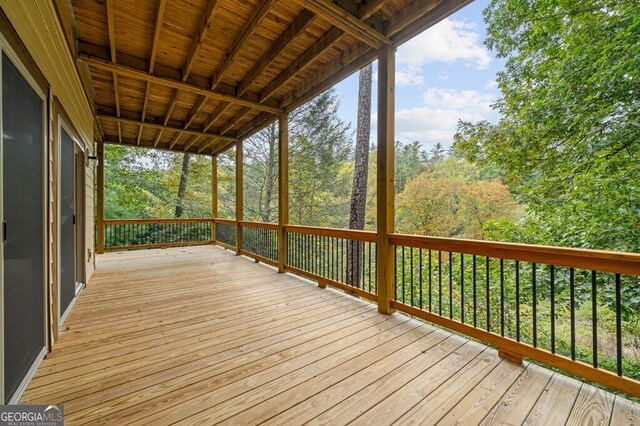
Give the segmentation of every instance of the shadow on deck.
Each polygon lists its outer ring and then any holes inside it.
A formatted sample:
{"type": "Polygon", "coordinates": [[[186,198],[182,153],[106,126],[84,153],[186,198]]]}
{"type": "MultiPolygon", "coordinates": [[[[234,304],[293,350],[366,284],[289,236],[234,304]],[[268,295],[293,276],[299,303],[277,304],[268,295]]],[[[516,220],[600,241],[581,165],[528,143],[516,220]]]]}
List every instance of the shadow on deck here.
{"type": "Polygon", "coordinates": [[[28,387],[22,403],[64,403],[67,424],[183,423],[188,424],[255,424],[263,422],[285,424],[405,423],[444,424],[639,424],[640,405],[532,364],[516,365],[498,357],[495,350],[397,313],[389,317],[378,313],[374,305],[330,289],[322,289],[292,275],[284,274],[218,247],[202,246],[159,250],[112,253],[99,257],[98,269],[64,323],[60,338],[28,387]]]}

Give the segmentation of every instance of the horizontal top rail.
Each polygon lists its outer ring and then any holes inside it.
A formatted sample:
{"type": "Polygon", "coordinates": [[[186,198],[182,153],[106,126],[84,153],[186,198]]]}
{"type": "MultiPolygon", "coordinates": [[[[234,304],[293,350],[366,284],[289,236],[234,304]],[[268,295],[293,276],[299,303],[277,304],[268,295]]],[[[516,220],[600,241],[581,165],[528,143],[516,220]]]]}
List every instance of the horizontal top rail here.
{"type": "Polygon", "coordinates": [[[640,254],[597,250],[582,249],[514,243],[423,236],[415,235],[389,234],[389,240],[393,245],[437,250],[529,262],[533,262],[552,265],[631,275],[640,275],[640,254]]]}
{"type": "Polygon", "coordinates": [[[235,225],[238,222],[234,219],[227,219],[217,218],[213,218],[212,221],[216,223],[231,224],[235,225]]]}
{"type": "Polygon", "coordinates": [[[244,227],[260,228],[263,229],[276,230],[280,229],[278,225],[273,223],[260,222],[250,221],[246,221],[242,220],[244,221],[239,221],[240,225],[244,227]]]}
{"type": "Polygon", "coordinates": [[[367,231],[346,229],[330,228],[314,227],[298,225],[285,225],[284,227],[286,232],[291,232],[339,238],[347,239],[366,242],[376,242],[376,233],[372,231],[367,231]]]}
{"type": "Polygon", "coordinates": [[[104,223],[106,225],[116,225],[139,224],[151,224],[174,223],[195,223],[210,222],[214,220],[211,218],[166,218],[164,219],[119,219],[105,220],[104,223]]]}

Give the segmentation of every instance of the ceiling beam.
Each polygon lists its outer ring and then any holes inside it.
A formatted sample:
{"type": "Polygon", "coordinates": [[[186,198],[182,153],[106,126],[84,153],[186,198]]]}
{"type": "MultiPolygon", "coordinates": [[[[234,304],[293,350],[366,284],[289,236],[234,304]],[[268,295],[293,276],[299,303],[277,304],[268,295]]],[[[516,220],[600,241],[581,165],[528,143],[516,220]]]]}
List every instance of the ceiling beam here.
{"type": "Polygon", "coordinates": [[[276,114],[283,112],[280,108],[273,106],[226,94],[184,82],[162,77],[155,76],[134,68],[117,64],[93,57],[82,52],[79,59],[94,68],[117,73],[118,75],[142,81],[148,81],[153,84],[176,89],[202,96],[219,101],[223,101],[276,114]]]}
{"type": "Polygon", "coordinates": [[[313,21],[316,16],[305,8],[294,20],[272,45],[267,52],[244,77],[238,86],[237,92],[238,96],[242,96],[246,91],[272,62],[303,33],[313,21]]]}
{"type": "MultiPolygon", "coordinates": [[[[243,31],[236,41],[233,43],[233,47],[217,70],[216,70],[211,79],[211,90],[215,90],[225,74],[233,63],[240,52],[246,45],[249,39],[255,32],[274,4],[276,0],[266,0],[261,3],[259,7],[254,10],[244,27],[243,31]]],[[[207,98],[199,97],[191,110],[185,124],[185,129],[189,126],[204,104],[207,98]]],[[[223,107],[223,112],[229,106],[228,104],[223,107]]],[[[242,97],[243,93],[237,95],[242,97]]]]}
{"type": "Polygon", "coordinates": [[[216,71],[212,78],[211,88],[214,89],[233,63],[240,52],[246,45],[249,39],[255,32],[274,4],[276,0],[263,0],[257,8],[252,13],[244,27],[244,30],[238,39],[233,43],[233,47],[221,65],[216,71]]]}
{"type": "Polygon", "coordinates": [[[358,39],[372,47],[377,48],[387,45],[393,44],[389,38],[347,11],[330,0],[294,0],[302,6],[329,22],[336,27],[358,39]]]}
{"type": "MultiPolygon", "coordinates": [[[[194,154],[209,155],[213,154],[211,149],[199,153],[197,147],[192,147],[186,151],[180,147],[180,149],[170,149],[171,143],[158,143],[157,146],[153,146],[153,141],[149,140],[141,140],[140,145],[136,145],[136,141],[135,138],[123,138],[122,143],[112,136],[105,136],[102,142],[109,144],[116,144],[124,146],[130,146],[151,149],[156,149],[165,151],[178,152],[188,152],[194,154]]],[[[227,144],[234,144],[234,142],[221,142],[227,144]]]]}
{"type": "Polygon", "coordinates": [[[229,103],[225,102],[221,102],[212,113],[204,124],[203,127],[203,131],[208,131],[222,114],[223,114],[230,105],[229,103]]]}
{"type": "Polygon", "coordinates": [[[224,135],[230,131],[238,122],[248,114],[252,110],[249,108],[241,108],[237,113],[220,128],[220,134],[224,135]]]}
{"type": "MultiPolygon", "coordinates": [[[[166,4],[166,0],[160,0],[156,10],[156,16],[154,28],[154,33],[153,37],[148,70],[149,74],[153,73],[155,63],[155,59],[157,50],[164,12],[166,4]]],[[[145,120],[151,83],[147,80],[146,85],[141,116],[143,122],[145,120]]],[[[138,144],[139,144],[142,131],[141,127],[138,136],[138,144]]],[[[117,61],[113,60],[111,61],[115,63],[117,61]]]]}
{"type": "Polygon", "coordinates": [[[209,30],[216,11],[220,3],[220,0],[209,0],[202,18],[196,34],[188,51],[186,60],[182,72],[182,81],[186,81],[190,73],[198,52],[209,30]]]}
{"type": "Polygon", "coordinates": [[[153,74],[158,45],[164,16],[164,12],[166,4],[166,0],[160,0],[160,1],[156,10],[156,16],[154,30],[154,35],[153,37],[149,63],[149,74],[153,74]]]}
{"type": "Polygon", "coordinates": [[[358,8],[358,15],[361,16],[365,15],[367,16],[371,16],[379,11],[383,7],[387,0],[369,0],[364,3],[358,8]]]}
{"type": "MultiPolygon", "coordinates": [[[[310,65],[321,55],[342,39],[346,33],[342,30],[338,28],[331,28],[291,64],[266,86],[259,95],[259,101],[263,102],[270,98],[274,93],[298,73],[305,69],[310,65]]],[[[372,9],[364,10],[360,16],[360,20],[366,20],[374,13],[372,9]]]]}
{"type": "Polygon", "coordinates": [[[311,46],[290,65],[285,69],[263,89],[259,96],[259,101],[263,102],[270,98],[274,93],[298,73],[307,68],[316,58],[329,49],[346,33],[337,28],[332,28],[311,46]]]}
{"type": "MultiPolygon", "coordinates": [[[[109,44],[110,58],[113,63],[115,63],[117,54],[116,50],[115,29],[115,16],[113,0],[106,0],[106,7],[108,30],[109,44]]],[[[113,89],[117,115],[120,116],[119,87],[117,74],[112,71],[113,89]]],[[[122,133],[121,124],[118,122],[118,136],[119,140],[122,140],[122,133]]]]}
{"type": "Polygon", "coordinates": [[[234,142],[238,140],[236,138],[229,136],[224,136],[217,133],[200,131],[188,129],[183,129],[179,127],[167,126],[161,124],[149,122],[142,122],[137,120],[105,114],[98,114],[97,117],[102,120],[118,122],[124,124],[144,125],[146,127],[159,130],[176,132],[182,134],[194,136],[214,137],[223,140],[234,142]]]}

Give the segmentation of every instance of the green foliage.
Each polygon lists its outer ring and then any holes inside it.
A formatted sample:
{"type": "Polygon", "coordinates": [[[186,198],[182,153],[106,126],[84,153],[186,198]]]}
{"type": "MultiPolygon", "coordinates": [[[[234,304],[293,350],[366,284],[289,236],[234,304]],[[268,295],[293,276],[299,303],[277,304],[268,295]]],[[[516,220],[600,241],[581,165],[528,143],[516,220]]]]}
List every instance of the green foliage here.
{"type": "Polygon", "coordinates": [[[506,180],[513,188],[519,201],[527,206],[527,221],[517,233],[503,233],[503,237],[510,239],[520,238],[565,246],[632,251],[640,251],[640,207],[637,202],[640,192],[637,182],[640,160],[640,92],[636,89],[640,71],[637,59],[640,55],[640,3],[630,0],[615,2],[591,0],[581,2],[549,1],[493,0],[485,12],[489,35],[486,43],[502,57],[507,58],[506,69],[499,74],[498,81],[503,96],[497,105],[503,117],[499,124],[460,122],[455,140],[455,151],[472,161],[496,165],[506,172],[506,180]],[[541,235],[527,235],[529,229],[541,235]]]}
{"type": "Polygon", "coordinates": [[[479,167],[466,161],[450,157],[444,159],[430,159],[426,170],[407,183],[403,191],[397,196],[397,223],[399,232],[436,236],[474,238],[483,239],[486,226],[493,221],[502,219],[510,221],[516,218],[519,210],[508,188],[499,179],[481,180],[479,167]]]}
{"type": "MultiPolygon", "coordinates": [[[[162,218],[172,217],[175,210],[182,163],[182,154],[132,147],[109,145],[105,145],[105,218],[110,219],[162,218]]],[[[206,217],[210,215],[211,207],[211,163],[209,157],[199,156],[192,156],[189,169],[189,182],[185,196],[183,217],[206,217]]]]}

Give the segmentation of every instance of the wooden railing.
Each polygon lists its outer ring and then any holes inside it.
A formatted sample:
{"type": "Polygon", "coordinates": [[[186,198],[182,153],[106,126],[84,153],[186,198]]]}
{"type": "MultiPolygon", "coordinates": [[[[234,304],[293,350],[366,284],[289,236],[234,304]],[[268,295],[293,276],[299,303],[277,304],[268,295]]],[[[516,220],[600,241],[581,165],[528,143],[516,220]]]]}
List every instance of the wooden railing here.
{"type": "Polygon", "coordinates": [[[623,316],[638,314],[639,301],[623,300],[624,295],[638,294],[640,287],[640,255],[635,254],[518,244],[393,234],[388,238],[395,248],[396,290],[392,306],[401,311],[496,346],[503,357],[517,361],[526,357],[638,397],[640,393],[640,383],[637,378],[640,361],[634,347],[638,337],[633,329],[624,329],[623,316]]]}
{"type": "Polygon", "coordinates": [[[186,219],[149,219],[105,220],[104,225],[105,251],[112,251],[151,248],[157,248],[186,245],[209,244],[213,243],[212,234],[212,219],[208,218],[186,219]]]}
{"type": "MultiPolygon", "coordinates": [[[[388,239],[395,251],[395,294],[391,303],[392,308],[495,346],[502,357],[518,362],[526,357],[640,398],[637,345],[640,339],[624,318],[637,316],[640,302],[634,299],[640,292],[640,254],[470,240],[391,234],[388,239]]],[[[317,281],[320,288],[329,285],[374,302],[378,301],[376,232],[291,225],[285,225],[282,230],[275,224],[215,218],[209,219],[128,220],[105,221],[107,250],[214,243],[272,266],[277,266],[283,254],[283,270],[317,281]],[[285,245],[279,243],[279,235],[285,235],[285,245]]]]}
{"type": "Polygon", "coordinates": [[[240,253],[252,257],[257,260],[275,266],[278,264],[278,231],[279,227],[275,224],[245,221],[240,221],[240,225],[243,229],[242,235],[242,241],[240,253]]]}
{"type": "Polygon", "coordinates": [[[347,292],[377,302],[376,239],[376,234],[372,232],[287,225],[285,229],[288,250],[285,266],[285,270],[317,280],[320,286],[324,287],[328,284],[347,292]]]}

